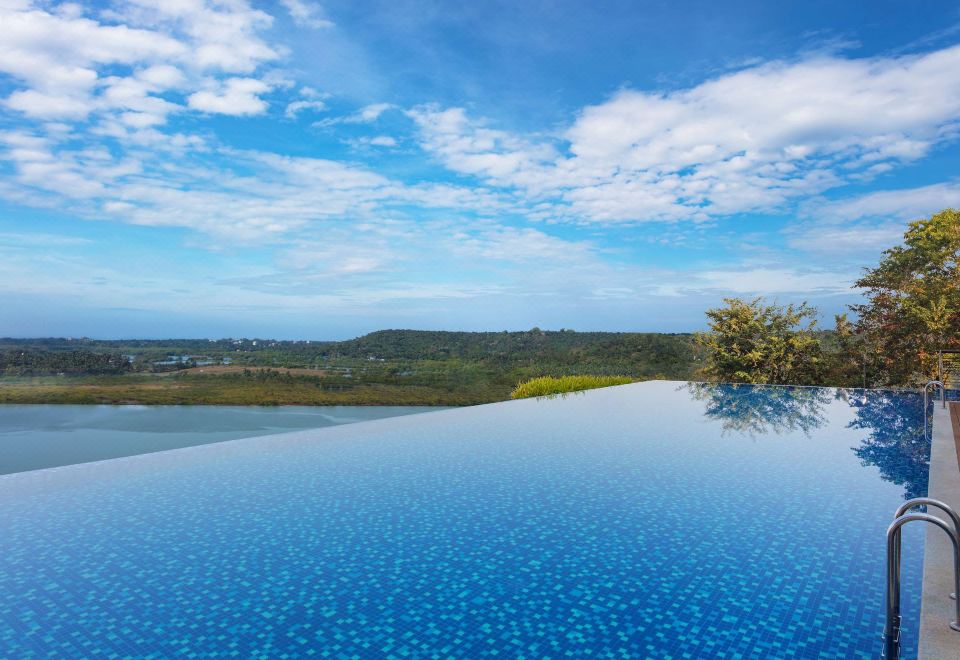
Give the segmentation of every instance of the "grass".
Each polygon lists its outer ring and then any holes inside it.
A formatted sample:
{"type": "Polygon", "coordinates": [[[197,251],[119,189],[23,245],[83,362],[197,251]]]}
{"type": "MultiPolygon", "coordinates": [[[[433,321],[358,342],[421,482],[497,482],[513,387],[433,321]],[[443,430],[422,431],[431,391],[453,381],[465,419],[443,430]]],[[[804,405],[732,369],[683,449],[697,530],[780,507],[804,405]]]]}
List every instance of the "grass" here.
{"type": "Polygon", "coordinates": [[[554,395],[585,390],[627,384],[635,381],[632,377],[620,376],[602,376],[581,375],[557,377],[546,376],[535,378],[518,384],[511,394],[511,398],[516,399],[554,395]]]}
{"type": "Polygon", "coordinates": [[[266,380],[234,374],[192,375],[184,376],[137,376],[0,378],[0,404],[54,403],[65,404],[224,405],[470,405],[504,399],[509,386],[500,395],[478,388],[464,388],[340,381],[332,382],[319,378],[288,376],[282,378],[266,380]]]}
{"type": "Polygon", "coordinates": [[[162,373],[137,373],[91,376],[0,376],[0,404],[56,403],[63,404],[126,404],[165,405],[176,404],[232,405],[434,405],[457,406],[502,401],[509,398],[516,383],[534,379],[517,388],[513,396],[537,396],[633,382],[631,377],[569,375],[558,378],[538,378],[542,366],[511,369],[502,369],[454,360],[440,361],[378,362],[355,360],[328,365],[324,369],[214,366],[162,373]]]}
{"type": "Polygon", "coordinates": [[[286,405],[319,406],[328,405],[461,406],[502,401],[508,397],[517,377],[493,380],[485,374],[473,374],[467,369],[441,369],[427,363],[419,363],[409,374],[395,375],[396,366],[386,367],[363,361],[353,366],[352,373],[328,370],[282,369],[201,370],[206,368],[188,369],[177,373],[104,375],[100,376],[0,376],[0,404],[53,403],[88,404],[197,405],[286,405]]]}

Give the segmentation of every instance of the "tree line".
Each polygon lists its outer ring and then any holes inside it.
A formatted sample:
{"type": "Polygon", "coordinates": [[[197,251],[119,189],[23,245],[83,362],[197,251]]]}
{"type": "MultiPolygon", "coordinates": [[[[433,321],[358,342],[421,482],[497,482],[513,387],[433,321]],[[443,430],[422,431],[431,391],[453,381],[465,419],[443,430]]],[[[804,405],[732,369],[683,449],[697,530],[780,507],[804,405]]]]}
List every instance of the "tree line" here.
{"type": "Polygon", "coordinates": [[[835,316],[833,332],[822,332],[817,328],[818,310],[806,303],[779,305],[759,297],[751,300],[728,298],[721,307],[706,311],[710,331],[697,335],[696,342],[708,352],[702,374],[709,379],[732,382],[867,387],[913,386],[938,376],[938,352],[960,349],[960,211],[947,209],[928,218],[909,223],[902,244],[884,251],[878,266],[866,269],[854,286],[864,292],[864,302],[849,307],[857,319],[852,322],[846,313],[835,316]]]}
{"type": "Polygon", "coordinates": [[[31,376],[56,374],[73,375],[103,375],[128,373],[132,367],[131,362],[119,352],[97,352],[85,350],[79,350],[56,352],[32,350],[2,350],[0,354],[0,374],[11,376],[31,376]]]}
{"type": "Polygon", "coordinates": [[[78,374],[175,371],[194,366],[192,360],[170,363],[169,354],[202,354],[216,364],[229,358],[231,365],[253,369],[310,368],[334,373],[339,369],[361,369],[410,383],[425,379],[432,383],[445,374],[488,380],[509,392],[519,379],[548,375],[625,375],[638,378],[660,376],[676,379],[691,378],[702,350],[695,345],[692,334],[681,334],[550,331],[535,328],[525,331],[501,332],[454,332],[403,330],[384,330],[341,342],[303,342],[263,340],[136,340],[0,339],[0,353],[17,358],[8,371],[0,367],[0,375],[78,374]],[[117,361],[117,369],[106,368],[91,355],[111,355],[110,362],[122,359],[123,353],[133,358],[128,367],[117,361]]]}

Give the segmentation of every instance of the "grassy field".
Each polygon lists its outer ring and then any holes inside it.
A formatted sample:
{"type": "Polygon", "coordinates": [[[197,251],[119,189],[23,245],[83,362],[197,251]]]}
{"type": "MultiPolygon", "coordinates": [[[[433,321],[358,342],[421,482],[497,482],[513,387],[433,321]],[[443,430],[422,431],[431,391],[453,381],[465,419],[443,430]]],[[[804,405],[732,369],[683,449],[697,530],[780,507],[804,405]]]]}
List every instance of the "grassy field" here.
{"type": "Polygon", "coordinates": [[[190,374],[129,375],[88,377],[0,377],[0,403],[117,404],[169,405],[180,404],[211,405],[469,405],[505,399],[510,391],[508,387],[492,389],[487,387],[447,387],[443,385],[393,384],[370,382],[341,383],[336,379],[326,379],[322,377],[282,375],[268,378],[239,374],[207,374],[195,372],[190,374]]]}
{"type": "MultiPolygon", "coordinates": [[[[211,375],[242,374],[246,371],[250,371],[252,367],[241,365],[207,365],[182,369],[177,371],[163,372],[157,375],[171,377],[169,376],[190,375],[211,375]]],[[[306,376],[319,378],[329,375],[326,370],[315,368],[300,368],[270,367],[272,370],[285,375],[306,376]]]]}
{"type": "Polygon", "coordinates": [[[555,395],[598,388],[627,384],[632,382],[636,379],[624,376],[599,376],[581,375],[583,376],[543,377],[535,378],[519,384],[511,393],[511,398],[515,399],[555,395]]]}

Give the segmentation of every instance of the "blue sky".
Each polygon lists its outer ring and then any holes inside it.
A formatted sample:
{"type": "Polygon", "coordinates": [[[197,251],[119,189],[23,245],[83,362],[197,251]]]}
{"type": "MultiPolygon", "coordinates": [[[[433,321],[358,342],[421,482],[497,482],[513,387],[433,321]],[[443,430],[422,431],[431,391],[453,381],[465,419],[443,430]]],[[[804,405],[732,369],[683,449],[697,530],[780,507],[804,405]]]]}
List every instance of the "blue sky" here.
{"type": "Polygon", "coordinates": [[[345,338],[380,328],[497,330],[533,327],[608,330],[686,331],[703,328],[703,310],[727,296],[763,295],[784,302],[810,300],[829,318],[859,297],[850,284],[901,236],[908,221],[960,203],[960,9],[955,2],[413,2],[188,0],[82,3],[0,0],[0,332],[8,336],[345,338]]]}

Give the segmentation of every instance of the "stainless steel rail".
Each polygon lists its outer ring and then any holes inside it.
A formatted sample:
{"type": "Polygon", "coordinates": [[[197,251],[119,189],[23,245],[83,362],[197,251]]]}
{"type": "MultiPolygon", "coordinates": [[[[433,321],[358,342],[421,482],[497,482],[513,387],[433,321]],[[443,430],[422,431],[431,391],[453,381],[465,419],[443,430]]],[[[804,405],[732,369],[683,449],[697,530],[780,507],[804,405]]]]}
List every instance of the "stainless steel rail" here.
{"type": "MultiPolygon", "coordinates": [[[[918,521],[930,523],[942,529],[949,537],[953,548],[954,566],[954,594],[960,593],[960,527],[958,523],[960,517],[948,506],[942,502],[928,498],[917,498],[906,502],[898,510],[897,515],[887,531],[886,617],[883,638],[884,643],[882,657],[892,659],[899,658],[900,648],[899,644],[901,627],[901,567],[902,541],[901,528],[909,522],[918,521]],[[922,505],[932,506],[945,511],[953,524],[953,529],[941,519],[925,513],[906,513],[909,509],[922,505]]],[[[954,631],[960,631],[960,600],[955,600],[955,619],[948,624],[954,631]]]]}
{"type": "Polygon", "coordinates": [[[929,389],[931,385],[939,387],[941,392],[941,401],[944,409],[946,406],[946,390],[942,381],[938,380],[930,380],[924,387],[924,410],[926,411],[929,401],[929,389]]]}
{"type": "MultiPolygon", "coordinates": [[[[924,506],[937,508],[944,512],[950,519],[953,525],[953,533],[960,545],[960,515],[949,506],[941,501],[926,497],[910,499],[899,506],[894,515],[895,520],[913,508],[920,506],[924,506]]],[[[898,567],[901,564],[899,554],[894,558],[898,567]]],[[[951,593],[951,598],[956,599],[956,592],[951,593]]],[[[900,543],[899,539],[896,546],[899,553],[900,543]]],[[[899,528],[896,534],[900,534],[899,528]]]]}
{"type": "Polygon", "coordinates": [[[929,390],[931,386],[940,386],[942,406],[945,410],[946,406],[946,390],[942,381],[938,380],[930,380],[924,387],[923,411],[924,429],[924,438],[927,438],[932,429],[929,429],[929,425],[927,412],[929,405],[929,390]]]}

